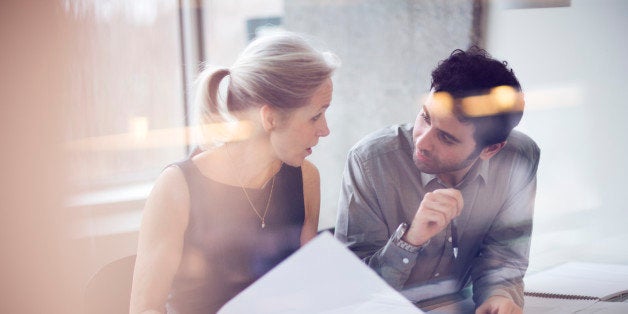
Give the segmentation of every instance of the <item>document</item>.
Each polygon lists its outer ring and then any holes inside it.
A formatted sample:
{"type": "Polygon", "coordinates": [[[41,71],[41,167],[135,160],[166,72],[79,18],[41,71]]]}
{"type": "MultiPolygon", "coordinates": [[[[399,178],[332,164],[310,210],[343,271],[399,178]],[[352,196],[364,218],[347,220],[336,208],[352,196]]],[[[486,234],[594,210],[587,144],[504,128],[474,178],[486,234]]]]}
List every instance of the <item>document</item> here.
{"type": "Polygon", "coordinates": [[[401,314],[424,313],[389,285],[341,243],[326,231],[315,238],[223,306],[218,313],[223,314],[250,313],[315,313],[336,314],[355,313],[366,314],[397,313],[401,314]]]}
{"type": "Polygon", "coordinates": [[[601,300],[605,301],[622,294],[628,292],[628,265],[576,262],[570,262],[524,277],[526,294],[541,297],[550,297],[570,299],[588,299],[601,300]]]}
{"type": "Polygon", "coordinates": [[[628,302],[608,302],[628,293],[628,265],[604,264],[596,263],[570,262],[524,277],[525,287],[525,300],[524,313],[536,314],[549,313],[628,313],[628,302]]]}

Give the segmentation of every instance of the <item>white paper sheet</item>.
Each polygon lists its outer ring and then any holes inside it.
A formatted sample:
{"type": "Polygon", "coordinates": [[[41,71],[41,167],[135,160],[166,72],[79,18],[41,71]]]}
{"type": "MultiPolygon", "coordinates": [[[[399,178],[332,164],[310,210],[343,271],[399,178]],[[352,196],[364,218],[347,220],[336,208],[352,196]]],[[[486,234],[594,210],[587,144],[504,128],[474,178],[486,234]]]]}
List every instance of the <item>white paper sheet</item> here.
{"type": "Polygon", "coordinates": [[[628,265],[621,265],[579,262],[570,262],[524,277],[525,287],[525,292],[595,297],[603,299],[614,295],[619,292],[628,290],[628,265]]]}
{"type": "Polygon", "coordinates": [[[358,313],[362,314],[399,313],[423,313],[389,285],[330,234],[326,232],[318,236],[288,258],[226,304],[218,313],[223,314],[258,313],[315,313],[336,314],[358,313]]]}

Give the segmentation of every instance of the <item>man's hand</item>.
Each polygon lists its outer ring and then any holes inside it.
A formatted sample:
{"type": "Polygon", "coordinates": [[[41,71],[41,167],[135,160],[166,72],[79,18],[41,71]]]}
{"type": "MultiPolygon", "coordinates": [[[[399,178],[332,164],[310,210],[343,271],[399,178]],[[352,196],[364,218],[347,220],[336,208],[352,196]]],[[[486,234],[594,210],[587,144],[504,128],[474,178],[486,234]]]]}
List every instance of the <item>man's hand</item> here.
{"type": "Polygon", "coordinates": [[[506,297],[500,296],[492,296],[487,299],[480,307],[478,307],[475,313],[478,314],[519,314],[523,313],[522,309],[510,299],[506,297]]]}
{"type": "Polygon", "coordinates": [[[464,204],[460,191],[455,189],[440,189],[426,193],[411,223],[408,231],[404,236],[403,240],[413,245],[419,246],[424,244],[432,238],[436,234],[442,231],[450,222],[454,218],[460,214],[464,204]]]}

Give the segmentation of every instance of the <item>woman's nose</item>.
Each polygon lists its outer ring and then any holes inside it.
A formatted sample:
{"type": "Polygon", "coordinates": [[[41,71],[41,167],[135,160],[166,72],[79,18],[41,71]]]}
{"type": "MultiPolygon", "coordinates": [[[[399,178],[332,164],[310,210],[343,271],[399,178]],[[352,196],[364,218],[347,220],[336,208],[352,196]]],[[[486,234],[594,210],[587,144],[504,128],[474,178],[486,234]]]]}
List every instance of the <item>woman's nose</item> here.
{"type": "Polygon", "coordinates": [[[324,137],[329,135],[330,133],[330,129],[329,129],[325,118],[323,118],[321,122],[321,126],[319,127],[318,134],[316,134],[320,137],[324,137]]]}

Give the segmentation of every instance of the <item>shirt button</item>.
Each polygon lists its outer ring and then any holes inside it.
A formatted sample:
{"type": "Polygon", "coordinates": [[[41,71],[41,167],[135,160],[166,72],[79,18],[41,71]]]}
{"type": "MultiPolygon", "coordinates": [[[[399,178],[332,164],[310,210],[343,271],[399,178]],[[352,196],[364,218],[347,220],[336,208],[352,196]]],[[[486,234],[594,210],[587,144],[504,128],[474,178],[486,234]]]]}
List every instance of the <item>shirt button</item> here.
{"type": "Polygon", "coordinates": [[[452,240],[452,238],[451,235],[448,239],[448,243],[449,241],[451,244],[452,240]]]}
{"type": "Polygon", "coordinates": [[[403,258],[402,261],[404,264],[408,264],[409,263],[409,259],[407,258],[403,258]]]}
{"type": "Polygon", "coordinates": [[[437,277],[441,274],[437,273],[436,272],[435,277],[437,277]]]}

